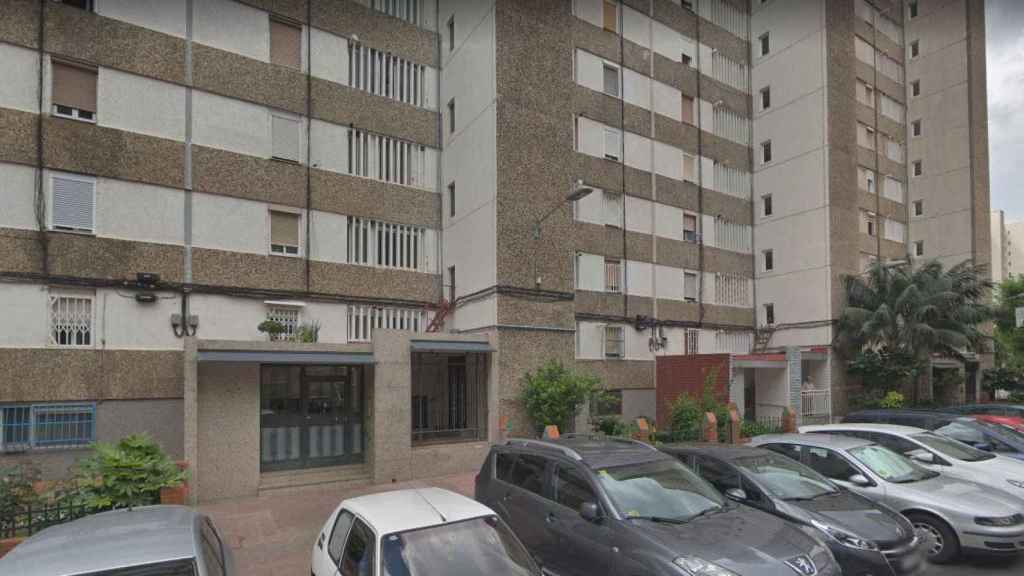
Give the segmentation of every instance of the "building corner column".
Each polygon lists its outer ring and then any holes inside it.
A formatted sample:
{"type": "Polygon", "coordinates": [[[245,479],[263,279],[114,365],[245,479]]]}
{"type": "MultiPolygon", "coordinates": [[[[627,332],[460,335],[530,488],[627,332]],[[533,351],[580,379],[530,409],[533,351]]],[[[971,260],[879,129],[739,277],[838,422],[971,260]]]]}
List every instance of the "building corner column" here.
{"type": "Polygon", "coordinates": [[[194,505],[199,501],[198,427],[198,361],[197,342],[195,337],[187,336],[184,340],[184,384],[183,388],[184,404],[183,408],[184,424],[184,456],[189,465],[189,480],[188,503],[194,505]]]}

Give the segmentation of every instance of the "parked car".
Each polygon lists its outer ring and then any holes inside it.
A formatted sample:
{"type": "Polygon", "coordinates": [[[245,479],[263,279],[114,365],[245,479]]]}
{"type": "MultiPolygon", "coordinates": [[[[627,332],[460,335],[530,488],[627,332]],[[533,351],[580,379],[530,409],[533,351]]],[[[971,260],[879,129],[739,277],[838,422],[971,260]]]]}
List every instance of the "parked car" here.
{"type": "Polygon", "coordinates": [[[184,506],[147,506],[99,513],[45,529],[18,545],[0,560],[0,574],[26,576],[74,576],[78,575],[101,576],[120,576],[130,574],[158,574],[168,576],[231,576],[236,574],[230,548],[224,544],[212,521],[206,516],[184,506]]]}
{"type": "Polygon", "coordinates": [[[918,428],[894,425],[850,423],[826,425],[802,426],[800,432],[812,433],[836,434],[855,437],[875,442],[905,456],[930,469],[1004,490],[1024,499],[1024,462],[975,448],[947,437],[918,428]]]}
{"type": "Polygon", "coordinates": [[[469,498],[440,488],[426,488],[393,491],[357,497],[342,501],[325,522],[312,549],[311,568],[312,576],[428,576],[439,574],[458,576],[482,576],[496,574],[519,576],[540,576],[540,570],[527,551],[505,523],[492,510],[469,498]]]}
{"type": "Polygon", "coordinates": [[[1024,432],[1024,418],[1012,416],[1004,416],[992,415],[976,414],[971,416],[979,421],[1006,426],[1019,432],[1024,432]]]}
{"type": "Polygon", "coordinates": [[[944,408],[940,411],[951,413],[965,415],[983,415],[1006,416],[1020,418],[1024,418],[1024,405],[1007,403],[976,403],[944,408]]]}
{"type": "Polygon", "coordinates": [[[844,574],[907,575],[919,573],[924,567],[924,553],[913,527],[905,517],[883,504],[875,503],[835,484],[809,467],[787,457],[768,450],[746,446],[708,444],[679,444],[659,447],[662,451],[674,455],[730,498],[778,517],[816,531],[831,550],[844,574]]]}
{"type": "Polygon", "coordinates": [[[843,423],[870,423],[904,425],[929,430],[941,435],[949,437],[986,451],[994,452],[1017,459],[1024,459],[1024,434],[1018,433],[1005,427],[980,421],[975,418],[934,411],[918,410],[891,410],[879,409],[860,411],[850,414],[843,419],[843,423]]]}
{"type": "Polygon", "coordinates": [[[570,435],[555,441],[513,440],[492,447],[476,481],[476,498],[495,509],[508,522],[545,569],[563,576],[619,575],[680,576],[756,575],[767,576],[838,576],[839,569],[827,547],[809,532],[769,514],[732,502],[673,457],[643,443],[621,439],[570,435]]]}
{"type": "Polygon", "coordinates": [[[903,456],[871,441],[851,437],[820,434],[782,434],[755,437],[750,443],[790,457],[809,466],[838,484],[863,496],[884,504],[903,513],[917,530],[930,560],[936,563],[948,562],[967,549],[996,553],[1015,553],[1024,549],[1024,502],[1004,491],[925,469],[903,456]]]}

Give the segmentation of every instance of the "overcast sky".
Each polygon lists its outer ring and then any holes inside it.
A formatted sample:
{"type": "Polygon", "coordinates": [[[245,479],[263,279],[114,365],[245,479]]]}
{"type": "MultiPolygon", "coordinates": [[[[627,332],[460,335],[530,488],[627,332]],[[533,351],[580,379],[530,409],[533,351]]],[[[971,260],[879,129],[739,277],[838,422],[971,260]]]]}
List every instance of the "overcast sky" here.
{"type": "Polygon", "coordinates": [[[991,208],[1004,210],[1008,221],[1024,219],[1024,0],[988,0],[986,13],[988,105],[991,208]]]}

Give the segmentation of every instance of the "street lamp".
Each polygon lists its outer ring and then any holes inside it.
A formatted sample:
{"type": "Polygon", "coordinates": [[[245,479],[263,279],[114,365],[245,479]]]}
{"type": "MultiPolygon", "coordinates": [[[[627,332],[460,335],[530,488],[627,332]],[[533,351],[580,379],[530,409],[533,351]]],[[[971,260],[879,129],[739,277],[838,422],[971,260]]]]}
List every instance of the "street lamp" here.
{"type": "Polygon", "coordinates": [[[541,233],[541,226],[543,222],[557,211],[566,203],[572,203],[580,200],[593,192],[593,188],[584,186],[582,180],[577,180],[573,191],[569,194],[560,202],[553,207],[539,219],[535,221],[533,229],[533,238],[536,240],[540,239],[541,233]]]}

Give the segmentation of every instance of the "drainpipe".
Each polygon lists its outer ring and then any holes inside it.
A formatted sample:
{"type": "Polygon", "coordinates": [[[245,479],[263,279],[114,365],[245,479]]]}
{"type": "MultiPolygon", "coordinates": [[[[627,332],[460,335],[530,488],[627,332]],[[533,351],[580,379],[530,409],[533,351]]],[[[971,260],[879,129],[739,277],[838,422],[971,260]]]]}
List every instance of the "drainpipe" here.
{"type": "Polygon", "coordinates": [[[621,266],[623,271],[622,278],[623,312],[623,317],[628,320],[629,315],[628,296],[628,249],[626,219],[626,171],[625,154],[626,150],[625,143],[626,134],[625,119],[625,76],[624,53],[624,32],[622,24],[624,12],[623,4],[618,6],[620,27],[618,32],[620,53],[619,57],[620,77],[622,86],[620,92],[620,126],[621,134],[620,145],[621,149],[620,168],[620,183],[622,194],[622,255],[621,266]]]}
{"type": "Polygon", "coordinates": [[[312,216],[311,193],[311,150],[312,146],[311,137],[311,129],[312,119],[311,115],[312,97],[311,91],[312,87],[311,33],[312,29],[311,9],[312,1],[306,1],[306,38],[307,42],[306,59],[306,149],[306,204],[305,231],[305,285],[307,293],[311,292],[311,224],[312,216]]]}
{"type": "Polygon", "coordinates": [[[697,325],[698,329],[702,326],[705,314],[704,295],[704,267],[705,251],[704,242],[705,232],[704,227],[703,168],[703,128],[701,90],[702,81],[701,42],[701,19],[699,8],[695,13],[696,31],[697,83],[696,89],[697,117],[698,132],[697,137],[697,156],[696,160],[698,173],[698,219],[700,232],[698,238],[698,307],[699,312],[697,325]]]}

